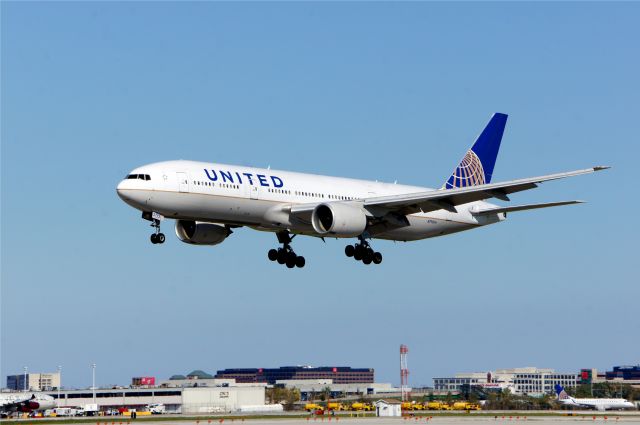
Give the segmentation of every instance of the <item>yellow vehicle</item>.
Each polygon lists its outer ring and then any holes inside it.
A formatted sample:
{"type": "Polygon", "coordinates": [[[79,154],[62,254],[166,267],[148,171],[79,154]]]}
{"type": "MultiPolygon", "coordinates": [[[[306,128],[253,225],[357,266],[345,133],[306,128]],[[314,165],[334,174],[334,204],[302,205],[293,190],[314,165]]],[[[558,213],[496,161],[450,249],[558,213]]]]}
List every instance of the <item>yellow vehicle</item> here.
{"type": "Polygon", "coordinates": [[[423,404],[418,402],[419,403],[415,403],[413,407],[414,410],[426,410],[426,408],[423,404]]]}
{"type": "Polygon", "coordinates": [[[430,401],[424,406],[425,410],[452,410],[452,407],[448,405],[449,404],[439,401],[430,401]]]}
{"type": "Polygon", "coordinates": [[[402,402],[401,406],[401,410],[413,410],[413,403],[409,402],[402,402]]]}
{"type": "Polygon", "coordinates": [[[351,404],[351,410],[356,411],[372,411],[375,409],[374,408],[371,404],[367,403],[357,402],[355,402],[351,404]]]}
{"type": "Polygon", "coordinates": [[[304,409],[309,412],[319,410],[324,410],[324,407],[320,405],[313,403],[306,403],[304,409]]]}
{"type": "Polygon", "coordinates": [[[455,402],[453,405],[453,410],[480,410],[480,406],[476,404],[468,402],[455,402]]]}
{"type": "Polygon", "coordinates": [[[342,403],[334,402],[331,402],[327,403],[327,409],[330,411],[338,411],[347,410],[346,405],[345,407],[342,403]]]}

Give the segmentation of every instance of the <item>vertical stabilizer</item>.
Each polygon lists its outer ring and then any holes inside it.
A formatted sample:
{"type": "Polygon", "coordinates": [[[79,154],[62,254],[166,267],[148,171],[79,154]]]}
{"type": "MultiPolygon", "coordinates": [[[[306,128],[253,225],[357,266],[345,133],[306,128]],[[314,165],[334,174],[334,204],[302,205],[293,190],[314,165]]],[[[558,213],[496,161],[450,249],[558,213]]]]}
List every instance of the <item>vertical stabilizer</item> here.
{"type": "Polygon", "coordinates": [[[498,152],[508,116],[501,113],[495,113],[492,117],[487,125],[446,182],[443,188],[447,189],[474,186],[490,183],[495,165],[498,152]]]}

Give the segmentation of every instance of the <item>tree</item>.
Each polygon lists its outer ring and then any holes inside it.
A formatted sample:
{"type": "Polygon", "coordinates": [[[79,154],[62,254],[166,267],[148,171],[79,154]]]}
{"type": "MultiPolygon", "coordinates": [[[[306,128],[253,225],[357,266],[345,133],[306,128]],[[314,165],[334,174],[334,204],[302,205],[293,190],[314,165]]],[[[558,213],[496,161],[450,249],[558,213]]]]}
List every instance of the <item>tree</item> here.
{"type": "Polygon", "coordinates": [[[296,402],[300,401],[301,396],[300,395],[300,391],[296,388],[289,388],[285,390],[283,408],[287,411],[293,410],[296,402]]]}

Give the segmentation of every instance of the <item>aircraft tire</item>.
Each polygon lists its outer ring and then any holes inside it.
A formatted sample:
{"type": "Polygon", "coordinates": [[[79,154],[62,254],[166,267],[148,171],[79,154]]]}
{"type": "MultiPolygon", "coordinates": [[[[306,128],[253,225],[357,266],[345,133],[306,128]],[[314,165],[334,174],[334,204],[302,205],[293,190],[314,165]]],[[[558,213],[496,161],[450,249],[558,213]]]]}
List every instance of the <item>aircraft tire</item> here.
{"type": "Polygon", "coordinates": [[[353,245],[347,245],[345,248],[345,255],[348,257],[353,257],[355,252],[355,249],[353,245]]]}
{"type": "Polygon", "coordinates": [[[371,249],[367,249],[364,253],[362,261],[366,264],[370,264],[373,260],[374,254],[373,256],[373,252],[371,249]]]}
{"type": "Polygon", "coordinates": [[[275,249],[270,249],[268,252],[268,259],[271,261],[276,261],[278,258],[278,251],[275,249]]]}
{"type": "Polygon", "coordinates": [[[305,258],[302,256],[298,256],[295,261],[295,265],[299,268],[303,268],[305,266],[306,262],[305,258]]]}
{"type": "Polygon", "coordinates": [[[286,264],[287,268],[294,268],[296,264],[296,258],[290,257],[286,260],[286,264]]]}
{"type": "Polygon", "coordinates": [[[373,263],[376,264],[376,265],[381,263],[382,261],[382,254],[379,252],[375,252],[373,255],[373,263]]]}
{"type": "Polygon", "coordinates": [[[159,244],[163,244],[165,242],[166,238],[164,234],[163,233],[159,233],[158,235],[157,233],[157,241],[159,244]]]}
{"type": "Polygon", "coordinates": [[[156,244],[158,243],[156,234],[154,232],[152,235],[151,233],[150,240],[152,244],[156,244]]]}
{"type": "Polygon", "coordinates": [[[277,252],[277,262],[280,264],[284,264],[286,263],[287,255],[286,251],[284,251],[281,247],[277,252]]]}

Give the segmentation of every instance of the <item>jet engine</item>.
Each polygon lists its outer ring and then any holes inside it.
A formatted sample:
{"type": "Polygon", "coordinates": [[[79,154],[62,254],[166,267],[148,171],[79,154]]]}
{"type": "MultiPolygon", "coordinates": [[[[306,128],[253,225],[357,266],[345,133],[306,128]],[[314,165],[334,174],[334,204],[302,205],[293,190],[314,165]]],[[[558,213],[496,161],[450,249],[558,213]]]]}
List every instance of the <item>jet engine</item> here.
{"type": "Polygon", "coordinates": [[[337,203],[327,203],[316,206],[312,214],[311,220],[314,230],[318,233],[323,235],[328,234],[343,237],[348,237],[359,236],[365,230],[367,223],[367,219],[365,213],[361,208],[347,204],[337,203]]]}
{"type": "Polygon", "coordinates": [[[222,225],[186,220],[176,220],[175,231],[178,238],[183,242],[196,245],[216,245],[222,242],[232,233],[230,229],[222,225]]]}

